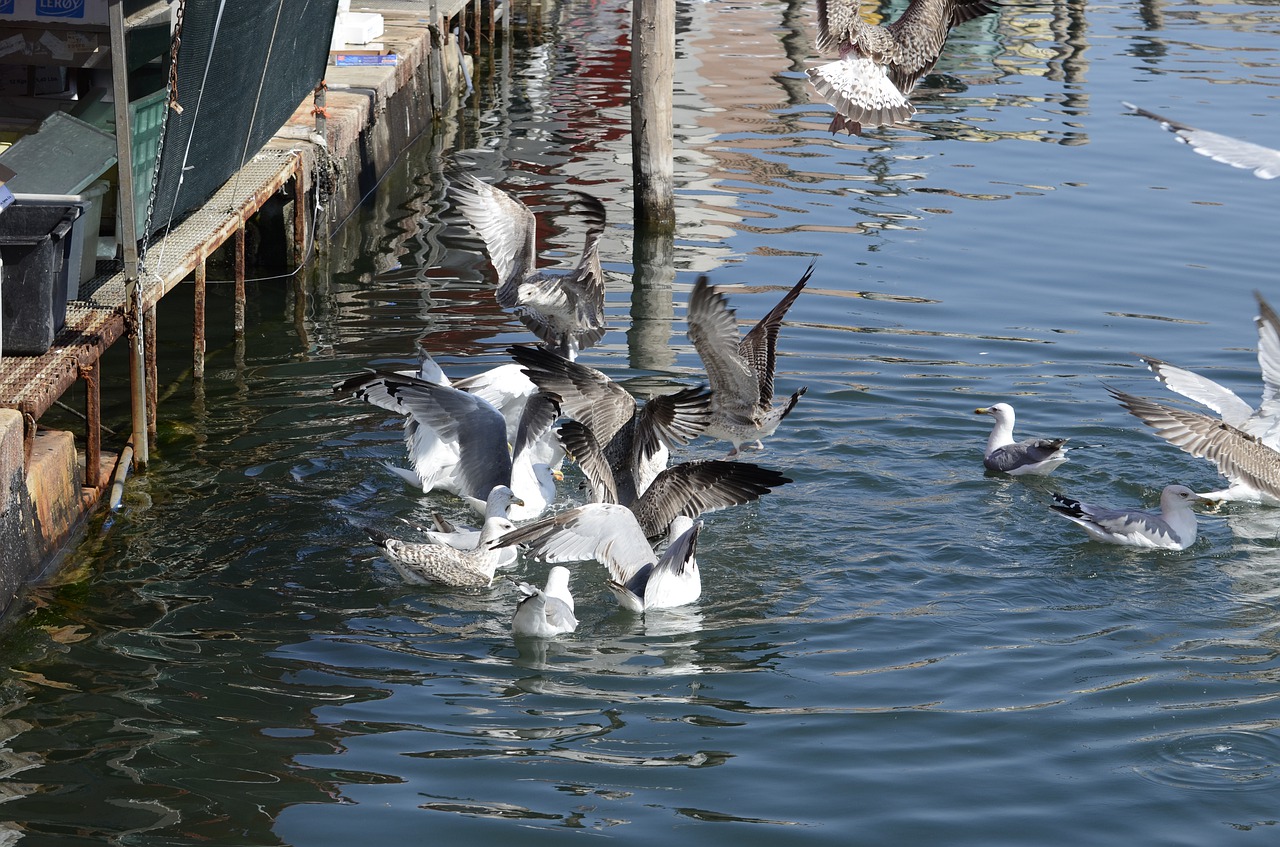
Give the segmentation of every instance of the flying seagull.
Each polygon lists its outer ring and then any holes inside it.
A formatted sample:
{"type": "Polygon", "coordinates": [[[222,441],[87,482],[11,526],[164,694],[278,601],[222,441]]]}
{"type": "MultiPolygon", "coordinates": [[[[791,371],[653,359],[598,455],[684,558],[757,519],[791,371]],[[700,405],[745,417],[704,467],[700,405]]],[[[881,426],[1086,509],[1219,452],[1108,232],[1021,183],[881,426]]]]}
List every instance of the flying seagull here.
{"type": "Polygon", "coordinates": [[[1280,150],[1271,148],[1181,123],[1124,101],[1124,106],[1139,115],[1156,121],[1166,130],[1174,134],[1179,141],[1187,144],[1198,153],[1219,162],[1238,168],[1252,170],[1254,175],[1261,179],[1273,179],[1280,176],[1280,150]]]}
{"type": "Polygon", "coordinates": [[[772,434],[808,389],[801,387],[779,406],[774,405],[774,384],[777,338],[786,314],[812,275],[814,268],[812,264],[775,307],[740,339],[736,316],[721,289],[710,285],[705,275],[698,279],[690,296],[687,313],[688,336],[703,361],[711,388],[711,418],[705,434],[731,443],[732,448],[727,458],[735,458],[744,444],[750,444],[753,449],[763,449],[762,439],[772,434]]]}
{"type": "Polygon", "coordinates": [[[499,286],[495,295],[501,306],[513,310],[523,323],[547,345],[568,358],[598,342],[605,332],[604,301],[604,281],[597,245],[605,227],[605,210],[600,200],[581,191],[570,191],[574,204],[581,209],[587,225],[583,251],[576,268],[571,273],[537,268],[536,221],[533,212],[514,196],[463,171],[451,173],[451,193],[460,211],[481,237],[497,274],[499,286]]]}
{"type": "Polygon", "coordinates": [[[840,59],[808,70],[813,87],[837,111],[830,125],[830,132],[860,133],[863,126],[891,126],[908,120],[916,112],[908,97],[921,77],[934,67],[952,27],[996,10],[996,6],[983,0],[913,0],[897,20],[881,27],[862,21],[859,0],[818,0],[818,49],[825,52],[838,51],[840,59]]]}
{"type": "Polygon", "coordinates": [[[1233,500],[1280,505],[1280,452],[1270,447],[1257,437],[1249,434],[1223,420],[1187,409],[1165,405],[1151,400],[1130,395],[1107,385],[1107,390],[1133,415],[1155,430],[1160,437],[1190,454],[1213,462],[1222,476],[1226,477],[1230,484],[1227,489],[1199,495],[1207,501],[1228,501],[1233,500]]]}

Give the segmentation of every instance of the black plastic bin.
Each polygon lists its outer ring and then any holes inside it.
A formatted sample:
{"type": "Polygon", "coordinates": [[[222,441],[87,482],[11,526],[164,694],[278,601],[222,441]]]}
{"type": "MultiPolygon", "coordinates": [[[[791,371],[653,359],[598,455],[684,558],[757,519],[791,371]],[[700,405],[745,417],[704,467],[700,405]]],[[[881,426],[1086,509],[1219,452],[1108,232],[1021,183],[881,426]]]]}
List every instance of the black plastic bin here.
{"type": "Polygon", "coordinates": [[[0,355],[42,355],[49,349],[65,322],[72,226],[84,209],[78,205],[26,205],[16,201],[0,214],[0,259],[3,263],[0,285],[0,319],[4,333],[0,339],[0,355]]]}

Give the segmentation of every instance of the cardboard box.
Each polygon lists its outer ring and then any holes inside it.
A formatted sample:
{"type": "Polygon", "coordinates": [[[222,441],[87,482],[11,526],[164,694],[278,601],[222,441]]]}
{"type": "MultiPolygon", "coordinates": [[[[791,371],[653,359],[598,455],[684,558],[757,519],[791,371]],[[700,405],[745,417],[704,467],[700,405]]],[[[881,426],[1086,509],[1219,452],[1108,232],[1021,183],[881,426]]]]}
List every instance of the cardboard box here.
{"type": "Polygon", "coordinates": [[[0,0],[0,22],[26,22],[88,25],[105,27],[109,25],[107,0],[0,0]]]}

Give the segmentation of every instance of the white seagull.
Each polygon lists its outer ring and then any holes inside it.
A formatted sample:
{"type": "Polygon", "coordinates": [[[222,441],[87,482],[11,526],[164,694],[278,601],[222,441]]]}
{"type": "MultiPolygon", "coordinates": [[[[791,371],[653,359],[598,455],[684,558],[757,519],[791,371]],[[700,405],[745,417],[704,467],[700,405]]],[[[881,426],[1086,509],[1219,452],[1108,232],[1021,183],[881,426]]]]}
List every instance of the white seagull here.
{"type": "Polygon", "coordinates": [[[490,491],[497,485],[508,486],[522,503],[512,503],[507,515],[516,521],[538,517],[555,497],[555,476],[538,444],[550,431],[558,414],[554,399],[540,391],[527,401],[515,442],[508,448],[506,423],[499,409],[475,394],[401,374],[370,372],[346,380],[337,389],[409,416],[405,431],[414,473],[425,493],[437,489],[453,492],[469,502],[478,513],[485,514],[490,491]],[[431,445],[429,450],[418,450],[423,444],[431,445]]]}
{"type": "Polygon", "coordinates": [[[608,585],[622,608],[639,613],[652,609],[671,608],[694,603],[701,594],[700,575],[695,557],[697,537],[702,524],[682,515],[671,522],[669,545],[661,555],[656,554],[634,514],[626,507],[614,504],[588,504],[533,522],[505,535],[498,544],[527,544],[535,556],[551,563],[597,560],[605,565],[610,577],[608,585]]]}
{"type": "Polygon", "coordinates": [[[514,196],[463,171],[451,173],[451,192],[459,210],[480,235],[497,274],[499,286],[495,295],[501,306],[513,310],[523,323],[551,348],[570,358],[599,341],[606,329],[604,313],[604,281],[597,245],[605,227],[605,210],[600,200],[584,192],[570,191],[587,224],[583,251],[576,269],[568,273],[537,269],[536,222],[533,212],[514,196]]]}
{"type": "Polygon", "coordinates": [[[689,443],[706,429],[713,401],[705,387],[690,388],[650,398],[642,407],[629,391],[600,371],[556,355],[543,348],[513,346],[509,351],[540,390],[554,397],[562,413],[585,427],[603,452],[619,492],[614,501],[627,503],[642,494],[669,462],[670,448],[689,443]]]}
{"type": "Polygon", "coordinates": [[[908,97],[920,78],[934,68],[952,26],[995,11],[995,6],[983,0],[913,0],[898,19],[882,27],[864,22],[860,14],[860,0],[818,0],[818,50],[839,52],[840,60],[809,69],[808,74],[816,90],[837,111],[829,128],[832,133],[845,130],[852,134],[860,133],[863,126],[890,126],[907,120],[916,112],[908,97]]]}
{"type": "Polygon", "coordinates": [[[1160,437],[1191,455],[1210,460],[1230,483],[1228,488],[1199,495],[1207,501],[1233,501],[1256,502],[1271,506],[1280,506],[1280,452],[1264,443],[1260,438],[1245,432],[1223,420],[1187,409],[1164,405],[1151,400],[1130,395],[1107,385],[1107,390],[1133,415],[1155,430],[1160,437]]]}
{"type": "Polygon", "coordinates": [[[1104,542],[1131,547],[1174,550],[1183,550],[1195,543],[1197,535],[1197,517],[1191,506],[1201,499],[1190,489],[1181,485],[1168,485],[1162,490],[1160,512],[1110,508],[1083,503],[1055,493],[1051,509],[1082,527],[1091,538],[1104,542]]]}
{"type": "Polygon", "coordinates": [[[569,589],[570,572],[566,567],[556,565],[550,569],[544,589],[522,581],[518,586],[522,596],[516,607],[512,621],[512,632],[517,637],[546,639],[574,631],[578,624],[574,611],[574,601],[569,589]]]}
{"type": "Polygon", "coordinates": [[[703,361],[712,392],[711,419],[705,434],[732,444],[728,458],[737,457],[743,444],[750,444],[752,449],[763,449],[762,439],[772,434],[808,389],[801,387],[783,404],[775,406],[773,397],[777,339],[784,317],[812,275],[814,268],[811,264],[802,277],[772,310],[761,319],[746,335],[740,338],[735,312],[720,289],[711,286],[704,275],[698,279],[690,296],[687,312],[688,336],[703,361]]]}
{"type": "Polygon", "coordinates": [[[1007,473],[1011,475],[1047,475],[1068,459],[1065,438],[1013,440],[1015,417],[1014,409],[1008,403],[998,403],[991,406],[975,409],[974,414],[989,415],[995,419],[984,453],[983,464],[988,470],[1007,473]]]}
{"type": "Polygon", "coordinates": [[[451,587],[486,587],[491,584],[497,567],[500,551],[495,545],[504,534],[515,529],[515,524],[503,517],[494,517],[486,520],[482,529],[479,543],[474,550],[459,550],[445,545],[398,540],[376,529],[365,528],[371,539],[384,550],[398,572],[409,582],[421,584],[440,584],[451,587]]]}
{"type": "Polygon", "coordinates": [[[1261,179],[1273,179],[1280,176],[1280,150],[1267,147],[1239,139],[1180,123],[1124,101],[1123,105],[1140,115],[1156,121],[1166,130],[1174,134],[1179,141],[1187,144],[1198,153],[1219,162],[1238,168],[1252,170],[1254,175],[1261,179]]]}

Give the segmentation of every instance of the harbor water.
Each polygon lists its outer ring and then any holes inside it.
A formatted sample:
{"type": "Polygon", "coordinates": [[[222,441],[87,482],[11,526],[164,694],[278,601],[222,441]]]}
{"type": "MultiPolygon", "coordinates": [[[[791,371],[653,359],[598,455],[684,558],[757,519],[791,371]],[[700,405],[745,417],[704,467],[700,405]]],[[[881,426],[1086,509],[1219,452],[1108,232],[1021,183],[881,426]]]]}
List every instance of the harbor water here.
{"type": "MultiPolygon", "coordinates": [[[[776,845],[1257,845],[1274,843],[1280,799],[1280,511],[1236,503],[1200,517],[1200,539],[1184,553],[1138,551],[1098,543],[1048,509],[1054,492],[1109,505],[1155,507],[1164,484],[1220,488],[1213,466],[1166,444],[1114,402],[1106,386],[1173,402],[1136,355],[1152,355],[1205,374],[1258,402],[1254,291],[1280,306],[1275,225],[1280,186],[1198,155],[1122,100],[1225,134],[1280,146],[1280,12],[1269,2],[1014,3],[957,29],[917,96],[911,125],[836,137],[803,71],[819,60],[812,3],[679,2],[675,94],[677,226],[668,269],[637,269],[630,169],[628,4],[567,0],[476,79],[459,119],[415,143],[300,278],[254,282],[245,339],[231,337],[229,287],[211,286],[209,362],[202,386],[188,379],[190,295],[180,290],[160,304],[161,432],[147,474],[131,479],[122,511],[97,516],[54,574],[18,603],[0,649],[0,843],[37,847],[156,845],[542,844],[598,836],[625,843],[776,845]],[[331,390],[361,368],[412,368],[421,342],[454,378],[491,368],[532,335],[498,305],[482,244],[448,202],[442,174],[459,165],[514,192],[544,217],[539,247],[547,264],[572,266],[584,231],[558,197],[566,185],[600,195],[610,216],[602,245],[609,333],[580,359],[645,396],[704,379],[685,329],[685,302],[699,274],[724,287],[745,331],[813,264],[815,273],[780,333],[777,392],[808,391],[756,460],[794,480],[754,504],[707,515],[698,548],[704,591],[696,605],[638,616],[617,609],[595,562],[572,567],[578,631],[542,645],[512,641],[513,582],[465,592],[405,584],[364,527],[413,536],[406,522],[469,517],[456,497],[412,491],[384,466],[405,461],[401,418],[331,390]],[[991,422],[973,409],[1004,401],[1016,407],[1018,436],[1055,436],[1086,446],[1049,477],[987,475],[980,460],[991,422]]],[[[556,508],[582,501],[581,476],[570,466],[556,508]]],[[[728,446],[700,439],[679,457],[720,458],[728,446]]],[[[509,574],[541,583],[548,566],[524,559],[509,574]]],[[[127,431],[127,408],[107,408],[106,423],[127,431]]]]}

